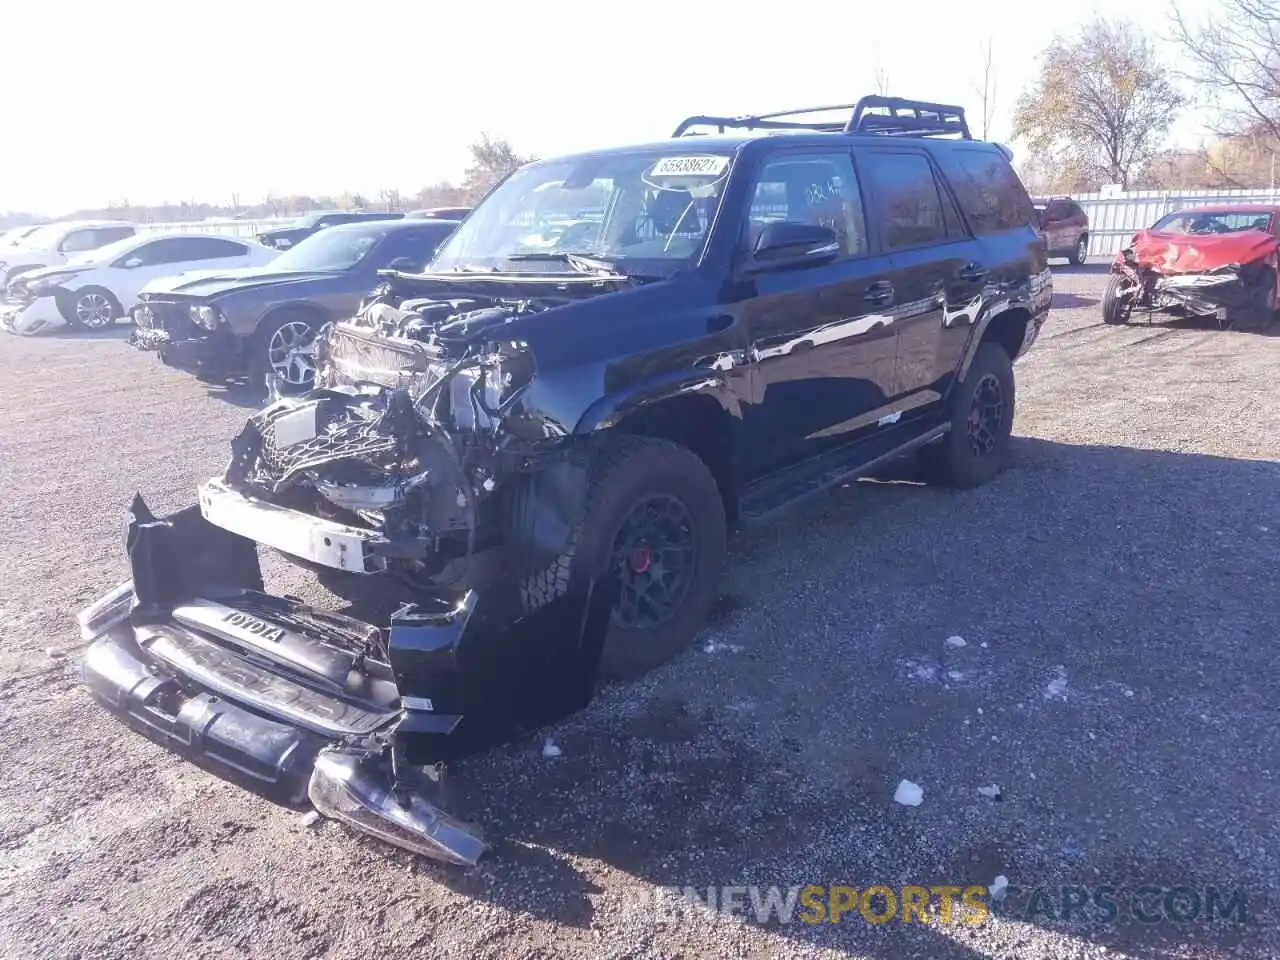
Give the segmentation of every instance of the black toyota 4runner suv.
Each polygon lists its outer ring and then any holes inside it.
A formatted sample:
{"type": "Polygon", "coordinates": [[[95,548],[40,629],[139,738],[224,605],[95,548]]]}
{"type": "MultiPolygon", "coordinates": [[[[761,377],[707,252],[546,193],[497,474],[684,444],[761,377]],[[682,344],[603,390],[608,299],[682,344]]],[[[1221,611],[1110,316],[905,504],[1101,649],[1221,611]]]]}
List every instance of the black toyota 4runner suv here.
{"type": "Polygon", "coordinates": [[[667,141],[535,162],[516,170],[486,197],[420,274],[387,271],[352,319],[336,322],[318,345],[316,389],[268,404],[235,437],[225,473],[201,485],[196,506],[158,519],[136,498],[127,540],[133,578],[80,614],[89,686],[104,705],[153,737],[225,774],[433,857],[471,864],[486,847],[478,832],[432,805],[429,770],[586,705],[597,678],[630,677],[677,653],[695,635],[715,595],[730,531],[907,452],[920,451],[941,481],[964,488],[992,479],[1005,459],[1014,412],[1014,363],[1035,340],[1051,303],[1052,283],[1032,204],[1001,147],[972,140],[960,107],[868,96],[832,122],[804,110],[758,117],[689,117],[667,141]],[[255,546],[267,545],[317,570],[396,586],[404,603],[383,622],[365,622],[264,592],[255,546]]]}

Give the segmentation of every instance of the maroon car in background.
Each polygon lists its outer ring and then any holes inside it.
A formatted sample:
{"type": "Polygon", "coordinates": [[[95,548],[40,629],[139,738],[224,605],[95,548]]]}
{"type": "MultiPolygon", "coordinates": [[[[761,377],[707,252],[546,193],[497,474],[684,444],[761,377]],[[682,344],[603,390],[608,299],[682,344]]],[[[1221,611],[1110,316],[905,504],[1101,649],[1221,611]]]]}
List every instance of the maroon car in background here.
{"type": "Polygon", "coordinates": [[[1089,232],[1089,220],[1087,214],[1074,200],[1066,196],[1032,198],[1040,223],[1040,231],[1047,244],[1049,257],[1065,257],[1072,265],[1082,265],[1088,256],[1089,232]]]}

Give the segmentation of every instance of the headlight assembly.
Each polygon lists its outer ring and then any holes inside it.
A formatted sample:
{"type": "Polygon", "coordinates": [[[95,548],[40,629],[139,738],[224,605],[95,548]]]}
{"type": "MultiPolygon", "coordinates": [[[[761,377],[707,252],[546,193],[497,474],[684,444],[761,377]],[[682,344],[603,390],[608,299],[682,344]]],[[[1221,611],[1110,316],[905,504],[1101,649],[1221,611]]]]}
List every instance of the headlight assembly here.
{"type": "Polygon", "coordinates": [[[222,317],[215,307],[203,306],[192,306],[189,310],[189,316],[194,323],[203,328],[211,331],[216,328],[222,317]]]}
{"type": "Polygon", "coordinates": [[[59,274],[53,276],[34,279],[27,284],[28,290],[34,294],[48,294],[63,286],[75,278],[79,274],[59,274]]]}

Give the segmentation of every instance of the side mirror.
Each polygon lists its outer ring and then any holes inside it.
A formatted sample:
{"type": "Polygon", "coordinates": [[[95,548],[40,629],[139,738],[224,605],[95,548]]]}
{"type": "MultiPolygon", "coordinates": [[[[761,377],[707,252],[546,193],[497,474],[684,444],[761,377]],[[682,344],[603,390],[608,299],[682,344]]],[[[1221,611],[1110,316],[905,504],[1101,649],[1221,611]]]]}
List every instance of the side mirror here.
{"type": "Polygon", "coordinates": [[[836,232],[828,227],[796,222],[784,221],[768,224],[757,238],[747,272],[757,272],[793,268],[830,262],[840,254],[840,243],[836,232]]]}
{"type": "Polygon", "coordinates": [[[142,258],[138,257],[132,257],[124,261],[123,266],[126,268],[136,268],[142,266],[144,262],[142,258]]]}
{"type": "Polygon", "coordinates": [[[411,272],[416,273],[420,266],[415,260],[407,257],[400,257],[391,261],[388,265],[387,269],[403,272],[411,272]]]}

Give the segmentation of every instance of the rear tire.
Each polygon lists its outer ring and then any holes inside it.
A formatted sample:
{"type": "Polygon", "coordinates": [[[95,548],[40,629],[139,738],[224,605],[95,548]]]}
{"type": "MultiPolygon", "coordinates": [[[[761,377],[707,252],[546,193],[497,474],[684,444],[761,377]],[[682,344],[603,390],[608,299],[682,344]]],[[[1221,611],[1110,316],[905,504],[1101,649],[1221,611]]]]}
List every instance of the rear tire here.
{"type": "Polygon", "coordinates": [[[993,479],[1004,466],[1010,441],[1015,403],[1015,383],[1011,359],[1002,347],[991,341],[980,345],[965,377],[955,388],[949,402],[950,430],[942,440],[926,449],[923,454],[930,479],[942,485],[960,489],[977,487],[993,479]]]}
{"type": "Polygon", "coordinates": [[[1088,255],[1088,239],[1087,235],[1083,235],[1078,238],[1076,245],[1068,256],[1069,264],[1076,266],[1082,265],[1086,262],[1088,255]]]}
{"type": "Polygon", "coordinates": [[[1125,282],[1123,278],[1117,274],[1112,274],[1105,289],[1102,301],[1102,312],[1104,324],[1113,325],[1120,325],[1127,324],[1130,316],[1133,293],[1121,294],[1120,289],[1125,282]]]}
{"type": "Polygon", "coordinates": [[[636,678],[675,656],[690,643],[705,621],[725,563],[727,531],[724,505],[714,477],[700,458],[685,447],[663,439],[624,435],[610,439],[592,463],[584,510],[571,532],[569,548],[546,568],[521,583],[525,605],[534,609],[564,594],[574,576],[599,576],[618,569],[623,581],[623,590],[611,621],[600,664],[600,675],[608,681],[636,678]]]}
{"type": "Polygon", "coordinates": [[[1240,329],[1261,329],[1270,325],[1275,320],[1277,304],[1277,280],[1274,271],[1268,270],[1265,279],[1250,292],[1250,304],[1242,309],[1233,310],[1229,318],[1230,325],[1240,329]]]}

